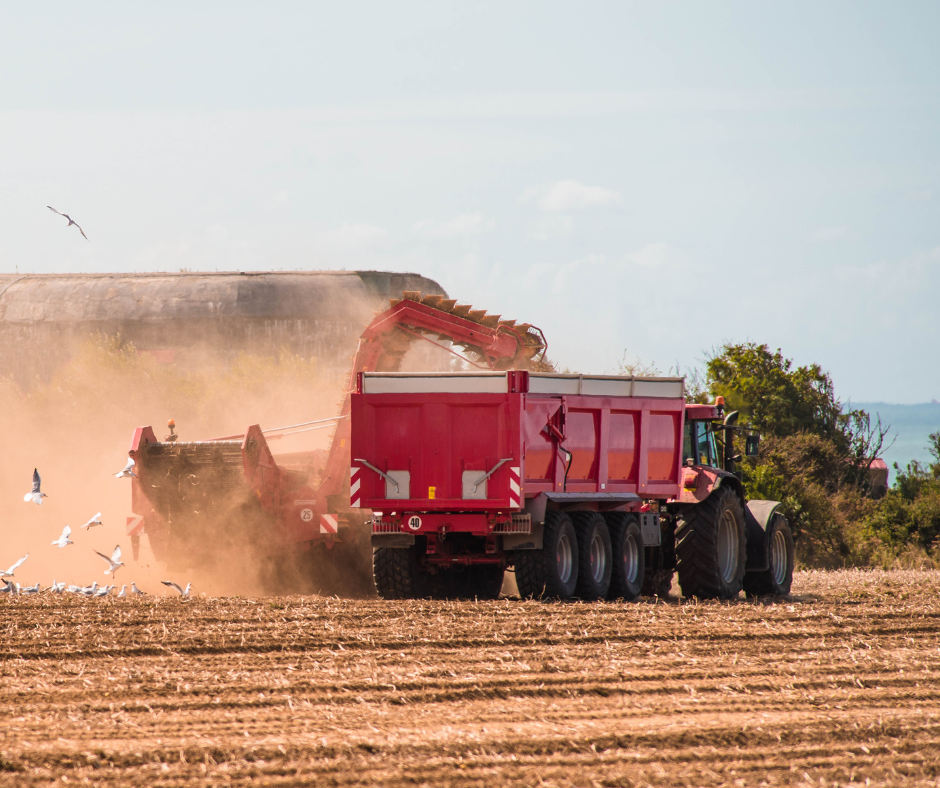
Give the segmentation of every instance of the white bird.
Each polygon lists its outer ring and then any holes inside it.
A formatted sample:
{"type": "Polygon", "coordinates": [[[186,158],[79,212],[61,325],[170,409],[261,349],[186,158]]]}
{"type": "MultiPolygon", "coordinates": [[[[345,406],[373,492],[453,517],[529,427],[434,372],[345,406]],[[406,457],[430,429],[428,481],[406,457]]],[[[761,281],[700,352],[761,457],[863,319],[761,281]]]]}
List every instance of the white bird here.
{"type": "Polygon", "coordinates": [[[15,571],[24,561],[28,559],[29,555],[28,553],[22,557],[14,563],[6,570],[0,570],[0,577],[8,576],[13,577],[15,571]]]}
{"type": "Polygon", "coordinates": [[[69,584],[66,588],[67,591],[71,593],[82,593],[82,588],[79,586],[73,584],[69,584]]]}
{"type": "Polygon", "coordinates": [[[102,526],[101,513],[102,512],[98,512],[82,525],[81,528],[86,530],[96,526],[102,526]]]}
{"type": "Polygon", "coordinates": [[[57,546],[61,549],[68,545],[74,544],[74,542],[69,538],[71,533],[70,525],[66,524],[59,538],[51,542],[51,545],[57,546]]]}
{"type": "Polygon", "coordinates": [[[67,228],[73,225],[77,227],[79,231],[86,240],[89,240],[80,225],[76,222],[67,214],[61,212],[49,205],[46,205],[47,208],[57,214],[64,217],[68,220],[67,228]]]}
{"type": "Polygon", "coordinates": [[[66,584],[63,582],[59,583],[54,579],[51,586],[50,585],[49,591],[53,593],[62,593],[66,588],[66,584]]]}
{"type": "Polygon", "coordinates": [[[126,597],[127,593],[127,588],[126,584],[123,584],[117,596],[119,598],[121,598],[126,597]]]}
{"type": "Polygon", "coordinates": [[[93,583],[89,586],[83,587],[79,587],[76,592],[88,596],[95,594],[99,587],[98,586],[97,581],[93,581],[93,583]]]}
{"type": "Polygon", "coordinates": [[[134,470],[135,462],[133,458],[128,458],[127,463],[123,469],[115,474],[115,478],[121,478],[138,477],[134,470]]]}
{"type": "Polygon", "coordinates": [[[132,581],[131,586],[131,590],[134,594],[139,595],[146,595],[146,592],[142,591],[137,587],[135,582],[132,581]]]}
{"type": "Polygon", "coordinates": [[[101,597],[109,595],[111,591],[114,587],[113,585],[106,585],[106,586],[99,588],[94,592],[93,591],[92,596],[97,597],[101,597]]]}
{"type": "Polygon", "coordinates": [[[121,560],[121,549],[118,544],[110,557],[98,551],[93,551],[104,559],[109,562],[109,567],[104,570],[104,574],[115,574],[118,568],[124,566],[124,564],[121,560]]]}
{"type": "Polygon", "coordinates": [[[18,593],[23,594],[30,595],[39,593],[40,589],[40,585],[38,581],[34,586],[21,587],[17,583],[17,589],[18,593]]]}
{"type": "Polygon", "coordinates": [[[38,469],[34,468],[32,480],[32,490],[24,495],[24,502],[33,502],[37,504],[42,504],[42,499],[48,496],[40,490],[41,480],[38,469]]]}
{"type": "Polygon", "coordinates": [[[160,582],[166,586],[171,587],[178,591],[181,597],[188,597],[190,593],[191,587],[191,583],[187,583],[185,589],[173,581],[168,581],[164,580],[160,582]]]}
{"type": "Polygon", "coordinates": [[[3,586],[0,586],[0,593],[8,593],[14,595],[17,593],[16,587],[13,583],[8,580],[3,580],[3,586]]]}

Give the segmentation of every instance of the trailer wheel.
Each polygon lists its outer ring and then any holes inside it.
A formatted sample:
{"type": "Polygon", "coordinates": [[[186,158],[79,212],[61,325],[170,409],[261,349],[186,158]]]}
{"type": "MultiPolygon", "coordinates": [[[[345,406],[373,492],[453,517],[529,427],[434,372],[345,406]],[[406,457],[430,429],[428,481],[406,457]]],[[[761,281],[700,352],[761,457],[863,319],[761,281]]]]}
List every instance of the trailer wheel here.
{"type": "Polygon", "coordinates": [[[620,512],[604,514],[610,533],[612,558],[610,587],[607,595],[607,599],[619,599],[632,600],[639,596],[644,584],[645,576],[645,551],[639,526],[635,516],[620,512]]]}
{"type": "Polygon", "coordinates": [[[747,594],[753,596],[773,594],[779,596],[787,596],[791,590],[794,560],[794,543],[791,530],[785,517],[778,513],[772,517],[764,535],[764,549],[766,553],[767,570],[744,574],[744,588],[747,594]]]}
{"type": "Polygon", "coordinates": [[[554,598],[569,599],[574,595],[577,584],[579,563],[577,537],[571,520],[566,513],[553,509],[546,514],[543,532],[543,546],[541,550],[519,550],[515,556],[515,567],[517,587],[522,598],[554,598]]]}
{"type": "Polygon", "coordinates": [[[419,595],[417,577],[419,570],[415,548],[398,548],[378,547],[373,552],[373,578],[378,595],[385,599],[404,599],[413,598],[419,595]]]}
{"type": "Polygon", "coordinates": [[[587,600],[596,600],[606,597],[611,581],[612,548],[610,534],[603,516],[595,511],[573,512],[571,517],[577,536],[579,561],[577,591],[580,598],[587,600]]]}
{"type": "Polygon", "coordinates": [[[715,491],[701,503],[684,507],[679,516],[676,531],[676,552],[679,581],[683,595],[689,597],[733,599],[742,589],[746,558],[745,521],[741,502],[737,494],[726,486],[715,491]]]}

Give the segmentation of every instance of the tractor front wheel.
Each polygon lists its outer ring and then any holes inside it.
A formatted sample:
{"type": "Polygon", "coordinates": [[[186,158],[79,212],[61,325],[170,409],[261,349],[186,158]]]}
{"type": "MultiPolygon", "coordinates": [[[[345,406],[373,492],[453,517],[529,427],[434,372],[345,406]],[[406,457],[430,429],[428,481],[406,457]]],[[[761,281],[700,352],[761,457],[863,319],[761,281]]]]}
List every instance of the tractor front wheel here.
{"type": "Polygon", "coordinates": [[[744,578],[744,588],[747,594],[753,596],[768,595],[785,596],[789,594],[792,582],[794,559],[794,543],[791,530],[785,517],[778,512],[772,517],[764,535],[764,546],[767,570],[747,573],[744,578]]]}

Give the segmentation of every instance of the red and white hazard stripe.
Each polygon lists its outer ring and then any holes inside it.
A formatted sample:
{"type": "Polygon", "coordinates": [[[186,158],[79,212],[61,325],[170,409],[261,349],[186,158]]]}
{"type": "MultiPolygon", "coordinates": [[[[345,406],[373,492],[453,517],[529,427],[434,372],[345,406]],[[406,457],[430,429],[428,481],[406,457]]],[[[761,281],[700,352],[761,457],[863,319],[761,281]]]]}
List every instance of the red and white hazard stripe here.
{"type": "Polygon", "coordinates": [[[521,468],[518,466],[511,466],[509,469],[509,502],[511,507],[519,507],[521,504],[521,468]]]}
{"type": "Polygon", "coordinates": [[[351,466],[350,471],[350,503],[351,507],[360,507],[360,498],[361,494],[360,490],[361,482],[360,473],[361,469],[356,466],[351,466]]]}
{"type": "Polygon", "coordinates": [[[334,514],[320,514],[320,534],[336,534],[338,527],[338,517],[334,514]]]}

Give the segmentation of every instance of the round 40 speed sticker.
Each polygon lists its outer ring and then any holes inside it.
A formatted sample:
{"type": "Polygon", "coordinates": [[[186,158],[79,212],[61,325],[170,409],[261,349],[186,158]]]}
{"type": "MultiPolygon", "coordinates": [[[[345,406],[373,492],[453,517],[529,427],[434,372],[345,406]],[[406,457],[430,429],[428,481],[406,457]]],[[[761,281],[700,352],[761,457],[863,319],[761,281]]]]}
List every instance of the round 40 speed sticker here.
{"type": "Polygon", "coordinates": [[[422,523],[421,517],[417,515],[413,515],[409,517],[407,524],[412,531],[416,531],[420,530],[422,523]]]}

